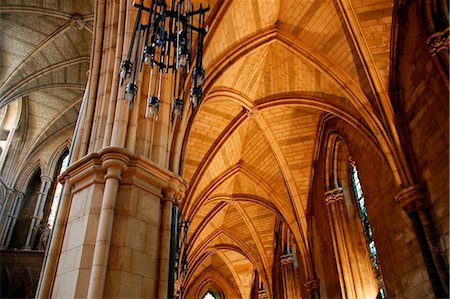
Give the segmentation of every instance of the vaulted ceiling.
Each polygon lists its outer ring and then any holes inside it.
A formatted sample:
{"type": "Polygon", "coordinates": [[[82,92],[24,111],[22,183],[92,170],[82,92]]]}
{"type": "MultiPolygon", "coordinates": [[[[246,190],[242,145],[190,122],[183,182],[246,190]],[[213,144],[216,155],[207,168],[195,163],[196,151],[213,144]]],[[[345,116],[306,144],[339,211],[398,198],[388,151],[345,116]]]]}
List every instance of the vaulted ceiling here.
{"type": "MultiPolygon", "coordinates": [[[[390,41],[393,1],[377,0],[253,0],[215,2],[209,20],[210,30],[205,40],[204,65],[206,70],[205,97],[193,120],[186,139],[182,175],[190,183],[182,211],[191,222],[188,235],[189,245],[188,260],[189,264],[188,287],[197,280],[205,278],[213,267],[234,284],[243,298],[249,298],[252,280],[245,275],[248,268],[256,269],[270,291],[273,260],[274,227],[277,218],[287,223],[304,256],[308,256],[309,246],[304,238],[307,228],[305,217],[311,185],[314,153],[324,115],[332,114],[345,120],[371,138],[376,138],[376,123],[380,116],[380,107],[387,97],[390,56],[390,41]]],[[[306,273],[309,266],[303,265],[306,273]]]]}
{"type": "MultiPolygon", "coordinates": [[[[245,298],[249,298],[254,269],[258,270],[267,287],[271,289],[275,221],[279,219],[289,226],[306,262],[309,249],[305,235],[307,224],[305,217],[311,185],[314,152],[323,118],[326,113],[340,117],[371,138],[376,139],[380,133],[381,108],[386,100],[389,81],[392,0],[212,0],[209,22],[210,29],[205,39],[204,66],[206,71],[205,96],[188,130],[188,137],[183,149],[182,176],[190,183],[182,207],[182,212],[191,222],[188,238],[189,285],[213,272],[218,273],[245,298]]],[[[25,148],[33,149],[55,133],[75,123],[86,82],[90,59],[94,6],[94,0],[64,1],[0,0],[0,109],[20,97],[27,106],[28,129],[25,148]]]]}
{"type": "Polygon", "coordinates": [[[23,99],[22,104],[27,107],[21,110],[25,114],[22,119],[27,123],[26,142],[24,148],[29,149],[28,154],[54,134],[72,125],[76,122],[83,93],[85,89],[90,60],[94,6],[94,0],[70,1],[59,0],[41,1],[13,1],[1,0],[0,5],[0,27],[2,31],[0,38],[0,108],[4,107],[14,100],[23,99]]]}

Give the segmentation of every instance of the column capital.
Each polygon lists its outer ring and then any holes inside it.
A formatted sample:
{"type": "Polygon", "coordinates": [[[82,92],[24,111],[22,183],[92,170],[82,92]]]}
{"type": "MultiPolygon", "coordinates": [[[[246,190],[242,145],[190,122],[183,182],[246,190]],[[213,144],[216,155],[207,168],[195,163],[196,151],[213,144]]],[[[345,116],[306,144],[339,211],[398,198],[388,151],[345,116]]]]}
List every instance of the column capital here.
{"type": "Polygon", "coordinates": [[[111,178],[115,178],[121,180],[121,173],[127,169],[131,159],[132,153],[125,149],[116,147],[107,147],[99,151],[101,161],[101,165],[104,170],[105,168],[107,172],[104,178],[106,179],[111,178]]]}
{"type": "Polygon", "coordinates": [[[325,197],[325,202],[326,204],[330,204],[340,200],[342,200],[344,199],[344,195],[343,190],[341,187],[337,187],[337,188],[327,191],[324,193],[325,197]]]}
{"type": "Polygon", "coordinates": [[[186,188],[186,184],[182,181],[178,179],[173,178],[168,182],[167,187],[162,190],[163,196],[163,201],[166,200],[171,201],[173,204],[178,205],[180,200],[184,197],[186,188]]]}
{"type": "Polygon", "coordinates": [[[41,175],[41,182],[49,182],[51,183],[53,181],[51,177],[47,175],[41,175]]]}
{"type": "Polygon", "coordinates": [[[407,187],[400,190],[395,197],[396,200],[400,205],[403,210],[408,213],[419,210],[423,209],[424,201],[425,197],[426,197],[424,184],[417,184],[412,186],[407,187]]]}
{"type": "Polygon", "coordinates": [[[282,265],[288,265],[293,263],[293,257],[292,253],[288,253],[280,256],[281,264],[282,265]]]}
{"type": "Polygon", "coordinates": [[[110,168],[116,168],[122,171],[127,169],[130,162],[130,158],[132,157],[132,153],[126,149],[115,147],[106,147],[99,151],[99,155],[101,156],[102,167],[105,169],[110,168]]]}
{"type": "Polygon", "coordinates": [[[320,284],[318,279],[314,280],[311,280],[307,281],[304,285],[306,288],[312,299],[313,298],[318,297],[320,284]]]}
{"type": "Polygon", "coordinates": [[[265,289],[262,289],[258,291],[258,299],[267,299],[268,297],[267,298],[267,293],[265,289]]]}
{"type": "Polygon", "coordinates": [[[25,195],[25,193],[21,191],[14,190],[14,197],[17,198],[23,198],[25,195]]]}

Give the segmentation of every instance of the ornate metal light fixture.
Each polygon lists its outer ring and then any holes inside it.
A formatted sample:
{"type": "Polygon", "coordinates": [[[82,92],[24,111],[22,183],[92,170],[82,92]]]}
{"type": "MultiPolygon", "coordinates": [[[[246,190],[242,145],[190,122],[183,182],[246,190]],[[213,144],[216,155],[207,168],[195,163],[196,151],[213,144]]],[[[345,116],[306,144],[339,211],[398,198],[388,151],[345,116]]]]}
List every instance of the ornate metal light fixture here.
{"type": "Polygon", "coordinates": [[[145,7],[142,0],[139,4],[135,2],[134,7],[138,8],[127,56],[123,59],[121,64],[120,81],[121,87],[127,79],[125,94],[126,101],[130,100],[131,108],[138,91],[138,76],[143,67],[143,63],[148,64],[150,69],[148,86],[148,94],[146,110],[146,117],[151,117],[156,121],[161,98],[161,91],[164,87],[164,74],[168,77],[170,69],[173,78],[172,97],[172,122],[175,117],[181,117],[184,104],[185,85],[189,74],[192,74],[192,85],[190,91],[191,104],[195,107],[200,103],[202,96],[202,86],[205,74],[202,64],[203,44],[203,38],[207,31],[205,27],[205,14],[210,8],[203,8],[201,4],[199,9],[195,10],[189,0],[171,0],[170,7],[166,4],[166,0],[151,0],[151,7],[145,7]],[[194,52],[192,47],[194,31],[197,33],[197,44],[194,52]],[[142,11],[147,12],[147,23],[143,24],[140,19],[144,17],[142,11]],[[195,66],[191,66],[193,53],[195,53],[195,66]],[[197,26],[192,25],[196,22],[197,26]]]}

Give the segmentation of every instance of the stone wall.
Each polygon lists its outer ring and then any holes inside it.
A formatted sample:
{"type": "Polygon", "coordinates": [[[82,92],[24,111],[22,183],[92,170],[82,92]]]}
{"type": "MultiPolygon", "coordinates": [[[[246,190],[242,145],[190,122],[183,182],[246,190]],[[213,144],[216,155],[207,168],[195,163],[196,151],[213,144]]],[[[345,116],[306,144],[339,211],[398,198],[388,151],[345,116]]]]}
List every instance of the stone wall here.
{"type": "Polygon", "coordinates": [[[441,249],[445,256],[449,257],[449,206],[448,202],[449,196],[449,92],[447,78],[443,78],[434,62],[426,44],[428,35],[423,17],[423,11],[419,1],[406,1],[400,12],[398,22],[401,26],[398,38],[396,75],[395,80],[397,93],[394,104],[398,104],[397,110],[410,150],[411,163],[415,168],[419,181],[425,184],[429,195],[427,203],[440,244],[441,249]]]}
{"type": "MultiPolygon", "coordinates": [[[[399,188],[395,183],[391,172],[381,154],[366,138],[350,125],[339,119],[335,118],[327,121],[324,134],[331,130],[339,132],[347,142],[352,156],[357,165],[362,186],[366,201],[366,205],[376,244],[382,273],[387,291],[389,297],[425,297],[433,294],[426,270],[411,223],[407,215],[396,202],[394,198],[399,188]]],[[[336,288],[338,284],[338,278],[334,271],[335,267],[334,255],[323,196],[324,184],[323,145],[319,162],[315,167],[315,175],[313,199],[314,227],[320,232],[314,245],[315,260],[320,259],[320,263],[316,263],[316,270],[321,283],[321,295],[327,297],[334,297],[338,296],[336,288]]]]}
{"type": "Polygon", "coordinates": [[[44,252],[34,251],[0,251],[1,271],[1,298],[34,298],[35,293],[44,256],[44,252]]]}

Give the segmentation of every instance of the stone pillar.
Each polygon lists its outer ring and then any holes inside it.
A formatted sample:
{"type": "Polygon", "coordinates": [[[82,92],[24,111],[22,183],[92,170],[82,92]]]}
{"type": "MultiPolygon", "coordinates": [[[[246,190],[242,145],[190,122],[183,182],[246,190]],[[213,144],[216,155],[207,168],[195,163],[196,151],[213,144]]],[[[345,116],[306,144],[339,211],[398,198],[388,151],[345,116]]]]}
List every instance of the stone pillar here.
{"type": "Polygon", "coordinates": [[[24,249],[31,249],[31,247],[39,225],[42,219],[44,207],[48,196],[48,192],[52,181],[50,177],[42,175],[41,178],[41,184],[40,189],[33,216],[30,225],[27,236],[25,245],[24,249]]]}
{"type": "Polygon", "coordinates": [[[310,280],[305,283],[305,286],[310,297],[311,298],[320,298],[320,287],[319,280],[310,280]]]}
{"type": "Polygon", "coordinates": [[[171,237],[172,237],[171,228],[173,220],[172,217],[172,211],[174,205],[178,206],[178,203],[184,191],[180,189],[180,186],[175,182],[170,182],[168,187],[163,190],[162,209],[161,228],[160,245],[159,268],[158,294],[157,298],[171,298],[172,294],[168,294],[168,292],[171,288],[168,287],[169,277],[175,264],[170,265],[171,237]]]}
{"type": "Polygon", "coordinates": [[[6,224],[4,228],[2,236],[1,243],[2,248],[6,248],[8,247],[11,240],[14,229],[17,221],[24,196],[24,193],[17,191],[15,191],[12,196],[14,198],[13,203],[10,210],[6,224]]]}
{"type": "Polygon", "coordinates": [[[51,291],[56,273],[56,270],[60,252],[62,245],[66,223],[71,203],[71,194],[73,186],[69,179],[69,177],[66,172],[60,181],[64,186],[54,225],[50,236],[50,242],[44,261],[39,280],[37,292],[37,298],[50,298],[51,291]]]}
{"type": "Polygon", "coordinates": [[[419,245],[424,262],[436,297],[448,297],[448,290],[445,289],[440,276],[443,276],[443,280],[447,282],[448,280],[448,273],[447,269],[444,265],[443,258],[434,235],[429,216],[425,208],[426,193],[423,185],[415,185],[403,189],[396,195],[396,200],[411,220],[419,245]]]}
{"type": "Polygon", "coordinates": [[[286,253],[280,257],[281,261],[282,278],[283,282],[284,290],[283,289],[284,297],[286,299],[292,299],[296,298],[295,293],[295,285],[293,279],[294,279],[293,274],[293,255],[290,253],[286,253]]]}
{"type": "Polygon", "coordinates": [[[63,177],[70,182],[71,188],[64,192],[62,202],[64,210],[70,206],[64,227],[60,226],[63,214],[58,215],[55,235],[50,246],[50,252],[38,298],[65,298],[70,297],[103,298],[159,298],[160,289],[164,287],[167,294],[168,258],[170,243],[170,232],[172,201],[177,199],[185,188],[185,183],[180,177],[139,156],[133,155],[125,149],[108,147],[97,153],[89,155],[68,167],[63,177]],[[61,243],[59,259],[50,258],[50,254],[54,256],[57,251],[57,242],[61,243]],[[65,197],[67,193],[70,198],[68,206],[65,197]],[[65,232],[62,236],[60,228],[65,232]],[[50,271],[56,271],[56,276],[50,271]]]}
{"type": "Polygon", "coordinates": [[[131,110],[130,102],[125,99],[126,82],[121,87],[118,76],[122,59],[126,57],[137,13],[132,1],[95,1],[95,7],[93,45],[89,77],[82,114],[75,134],[71,163],[61,176],[65,181],[64,190],[48,255],[38,293],[38,298],[155,298],[164,292],[164,279],[168,270],[167,251],[170,245],[171,207],[171,190],[184,190],[186,186],[176,169],[170,166],[180,159],[180,153],[174,150],[177,131],[170,121],[172,98],[171,85],[167,83],[161,92],[158,122],[145,118],[149,71],[147,65],[142,66],[144,70],[137,78],[139,87],[131,110]]]}
{"type": "Polygon", "coordinates": [[[116,202],[122,172],[127,169],[130,158],[122,153],[114,152],[106,152],[101,158],[102,166],[106,171],[103,194],[100,212],[96,238],[94,246],[94,252],[87,298],[94,299],[103,297],[110,247],[114,218],[116,202]]]}
{"type": "Polygon", "coordinates": [[[327,212],[332,235],[333,246],[341,288],[341,294],[343,298],[363,298],[376,297],[378,290],[364,238],[359,219],[350,219],[347,211],[347,207],[344,198],[344,193],[342,188],[339,187],[332,190],[325,192],[325,200],[327,207],[327,212]],[[354,227],[359,225],[358,229],[354,227]]]}
{"type": "MultiPolygon", "coordinates": [[[[3,198],[2,206],[0,210],[0,231],[2,232],[6,222],[4,219],[8,217],[3,217],[5,212],[7,209],[7,207],[11,205],[10,201],[11,201],[13,190],[9,189],[7,189],[5,196],[4,200],[3,198]]],[[[1,234],[0,236],[1,238],[1,234]]]]}
{"type": "Polygon", "coordinates": [[[4,198],[0,198],[0,218],[2,218],[4,210],[8,201],[9,201],[10,196],[12,195],[13,191],[7,188],[5,191],[5,196],[4,198]]]}

